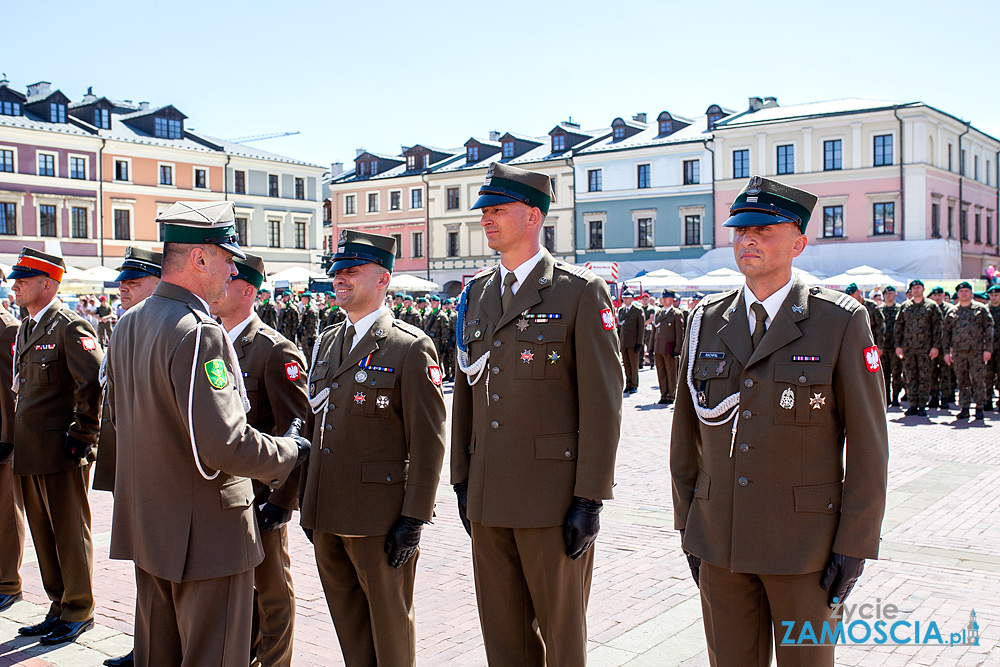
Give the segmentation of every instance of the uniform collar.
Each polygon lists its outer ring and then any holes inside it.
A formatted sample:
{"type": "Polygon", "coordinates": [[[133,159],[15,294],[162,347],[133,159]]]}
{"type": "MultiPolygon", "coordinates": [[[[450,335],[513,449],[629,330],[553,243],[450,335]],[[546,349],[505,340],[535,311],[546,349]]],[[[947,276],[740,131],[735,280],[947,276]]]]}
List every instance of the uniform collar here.
{"type": "MultiPolygon", "coordinates": [[[[58,296],[56,296],[40,311],[33,317],[31,318],[36,325],[41,322],[44,317],[51,308],[59,301],[58,296]]],[[[58,310],[58,305],[55,309],[58,310]]]]}
{"type": "Polygon", "coordinates": [[[764,307],[768,316],[764,323],[767,328],[774,319],[791,290],[795,276],[790,276],[788,282],[773,294],[762,301],[757,298],[745,283],[743,288],[744,296],[744,303],[751,333],[752,334],[756,324],[756,317],[751,310],[751,306],[755,303],[760,302],[764,307]]]}
{"type": "Polygon", "coordinates": [[[500,271],[500,284],[502,286],[507,274],[513,272],[516,279],[515,283],[511,286],[511,290],[515,294],[528,276],[535,267],[542,259],[544,252],[544,248],[539,248],[538,252],[533,256],[512,270],[505,267],[502,261],[499,263],[500,271]]]}
{"type": "Polygon", "coordinates": [[[235,343],[240,336],[255,317],[255,313],[251,312],[250,316],[243,321],[236,325],[233,329],[228,331],[227,333],[231,341],[235,343]]]}
{"type": "Polygon", "coordinates": [[[352,322],[349,313],[345,326],[354,326],[355,330],[352,345],[352,349],[368,332],[380,316],[384,314],[392,315],[392,311],[383,306],[363,317],[356,323],[352,322]]]}

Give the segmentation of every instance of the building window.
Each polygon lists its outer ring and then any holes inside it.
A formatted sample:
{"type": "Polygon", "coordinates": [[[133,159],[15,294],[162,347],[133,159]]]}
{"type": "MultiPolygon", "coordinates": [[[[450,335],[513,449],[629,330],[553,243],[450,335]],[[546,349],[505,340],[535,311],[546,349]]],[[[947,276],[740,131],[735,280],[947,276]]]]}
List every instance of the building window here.
{"type": "Polygon", "coordinates": [[[543,227],[543,240],[542,238],[543,245],[548,251],[553,252],[555,251],[555,226],[548,225],[543,227]]]}
{"type": "Polygon", "coordinates": [[[733,150],[733,179],[749,178],[750,172],[749,149],[733,150]]]}
{"type": "Polygon", "coordinates": [[[281,221],[272,219],[268,221],[268,247],[273,248],[277,248],[281,247],[280,238],[280,233],[281,221]]]}
{"type": "Polygon", "coordinates": [[[842,139],[824,141],[824,170],[826,171],[842,169],[842,139]]]}
{"type": "Polygon", "coordinates": [[[455,210],[460,207],[459,196],[459,187],[450,187],[446,189],[447,201],[447,210],[455,210]]]}
{"type": "Polygon", "coordinates": [[[843,223],[843,206],[827,206],[823,208],[823,238],[840,238],[844,236],[843,223]]]}
{"type": "Polygon", "coordinates": [[[16,204],[8,202],[0,202],[0,235],[16,235],[16,204]]]}
{"type": "Polygon", "coordinates": [[[410,209],[421,209],[423,205],[422,202],[422,189],[412,189],[411,192],[411,202],[410,209]]]}
{"type": "Polygon", "coordinates": [[[986,245],[993,245],[993,238],[992,217],[989,213],[986,216],[986,245]]]}
{"type": "Polygon", "coordinates": [[[641,164],[637,166],[637,188],[641,189],[650,188],[650,178],[651,164],[641,164]]]}
{"type": "Polygon", "coordinates": [[[653,227],[651,218],[639,218],[637,221],[637,248],[653,248],[653,227]]]}
{"type": "Polygon", "coordinates": [[[295,243],[294,247],[297,249],[306,249],[306,230],[307,224],[303,221],[295,221],[294,225],[295,243]]]}
{"type": "Polygon", "coordinates": [[[352,215],[356,214],[356,195],[352,194],[344,196],[344,215],[352,215]]]}
{"type": "Polygon", "coordinates": [[[300,200],[305,200],[305,192],[304,179],[296,177],[294,181],[295,193],[295,199],[300,200]]]}
{"type": "Polygon", "coordinates": [[[589,222],[589,237],[588,250],[600,250],[604,248],[603,233],[603,221],[598,220],[589,222]]]}
{"type": "Polygon", "coordinates": [[[396,211],[401,210],[401,191],[390,191],[390,211],[396,211]]]}
{"type": "Polygon", "coordinates": [[[982,243],[981,226],[981,215],[978,211],[974,215],[974,237],[975,243],[979,244],[982,243]]]}
{"type": "Polygon", "coordinates": [[[278,175],[270,174],[268,176],[268,196],[275,198],[279,197],[279,180],[278,175]]]}
{"type": "Polygon", "coordinates": [[[514,157],[515,151],[515,143],[512,141],[508,141],[502,143],[502,154],[504,158],[514,157]]]}
{"type": "Polygon", "coordinates": [[[393,234],[391,235],[395,242],[395,258],[398,259],[402,258],[402,234],[393,234]]]}
{"type": "Polygon", "coordinates": [[[246,180],[245,171],[234,171],[234,190],[235,194],[246,194],[246,180]]]}
{"type": "Polygon", "coordinates": [[[667,135],[671,133],[672,125],[671,120],[660,120],[659,123],[659,135],[667,135]]]}
{"type": "Polygon", "coordinates": [[[57,220],[56,205],[39,205],[39,236],[52,237],[57,236],[57,220]]]}
{"type": "Polygon", "coordinates": [[[55,123],[66,123],[66,107],[64,104],[54,103],[50,103],[50,122],[55,123]]]}
{"type": "Polygon", "coordinates": [[[55,155],[39,153],[38,156],[38,176],[46,176],[55,177],[55,155]]]}
{"type": "Polygon", "coordinates": [[[178,139],[182,138],[182,124],[180,120],[175,120],[158,117],[154,119],[154,133],[156,137],[168,139],[178,139]]]}
{"type": "Polygon", "coordinates": [[[14,173],[14,154],[13,150],[0,150],[0,172],[7,172],[14,173]]]}
{"type": "Polygon", "coordinates": [[[247,225],[248,219],[245,217],[235,217],[235,223],[239,246],[245,247],[248,245],[247,236],[247,225]]]}
{"type": "Polygon", "coordinates": [[[961,240],[965,241],[969,241],[968,218],[968,213],[967,209],[961,209],[959,216],[959,224],[960,228],[961,240]]]}
{"type": "Polygon", "coordinates": [[[131,240],[130,221],[130,210],[115,209],[113,214],[114,230],[114,238],[117,240],[131,240]]]}
{"type": "Polygon", "coordinates": [[[947,156],[947,161],[948,171],[953,171],[953,145],[948,143],[947,156]]]}
{"type": "Polygon", "coordinates": [[[479,151],[477,146],[467,147],[467,163],[473,163],[479,161],[479,151]]]}
{"type": "Polygon", "coordinates": [[[781,175],[794,173],[794,145],[779,145],[777,148],[777,174],[781,175]]]}
{"type": "Polygon", "coordinates": [[[698,184],[700,183],[700,160],[685,160],[683,163],[683,182],[685,185],[698,184]]]}
{"type": "Polygon", "coordinates": [[[406,158],[407,170],[413,170],[416,165],[416,155],[408,155],[406,158]]]}
{"type": "Polygon", "coordinates": [[[931,216],[931,234],[933,238],[941,238],[940,217],[940,204],[936,202],[932,203],[931,216]]]}
{"type": "Polygon", "coordinates": [[[874,137],[874,166],[885,166],[892,165],[893,161],[893,146],[892,135],[879,135],[874,137]]]}
{"type": "Polygon", "coordinates": [[[979,156],[974,156],[973,161],[974,171],[973,178],[978,181],[980,177],[979,172],[979,156]]]}
{"type": "Polygon", "coordinates": [[[424,256],[423,247],[423,232],[411,232],[411,252],[413,258],[420,258],[424,256]]]}
{"type": "Polygon", "coordinates": [[[552,135],[552,152],[560,152],[565,150],[566,139],[565,135],[552,135]]]}
{"type": "Polygon", "coordinates": [[[88,222],[87,218],[88,210],[84,207],[71,207],[71,234],[72,238],[87,238],[87,232],[88,222]]]}
{"type": "Polygon", "coordinates": [[[948,233],[948,238],[954,238],[954,207],[949,205],[948,210],[948,217],[947,221],[948,233]]]}
{"type": "Polygon", "coordinates": [[[161,185],[173,185],[173,170],[172,166],[168,165],[160,165],[159,170],[160,179],[159,181],[161,185]]]}
{"type": "Polygon", "coordinates": [[[115,160],[115,180],[120,181],[129,181],[129,163],[125,160],[115,160]]]}
{"type": "Polygon", "coordinates": [[[110,114],[108,109],[98,108],[94,108],[94,125],[100,129],[110,129],[110,114]]]}
{"type": "Polygon", "coordinates": [[[891,235],[895,233],[894,220],[894,203],[873,203],[874,235],[891,235]]]}
{"type": "Polygon", "coordinates": [[[588,171],[588,191],[593,192],[602,191],[602,169],[593,169],[588,171]]]}
{"type": "Polygon", "coordinates": [[[459,232],[455,231],[449,231],[447,237],[447,257],[459,257],[459,232]]]}
{"type": "Polygon", "coordinates": [[[379,212],[379,193],[375,192],[376,193],[368,193],[367,198],[367,213],[375,213],[379,212]]]}
{"type": "Polygon", "coordinates": [[[959,172],[962,177],[966,174],[966,150],[961,148],[960,153],[960,157],[959,172]]]}
{"type": "Polygon", "coordinates": [[[701,245],[701,215],[687,215],[685,218],[685,245],[701,245]]]}
{"type": "Polygon", "coordinates": [[[0,115],[17,116],[21,116],[21,107],[20,103],[16,102],[5,101],[0,103],[0,115]]]}
{"type": "Polygon", "coordinates": [[[613,140],[617,141],[623,139],[625,136],[625,129],[623,124],[613,128],[613,140]]]}
{"type": "Polygon", "coordinates": [[[194,176],[194,188],[207,189],[207,175],[206,170],[202,169],[195,169],[194,176]]]}
{"type": "Polygon", "coordinates": [[[429,168],[430,164],[430,153],[426,153],[422,155],[422,167],[425,169],[429,168]]]}
{"type": "Polygon", "coordinates": [[[70,178],[73,179],[86,180],[86,162],[85,158],[77,157],[69,157],[70,169],[70,178]]]}

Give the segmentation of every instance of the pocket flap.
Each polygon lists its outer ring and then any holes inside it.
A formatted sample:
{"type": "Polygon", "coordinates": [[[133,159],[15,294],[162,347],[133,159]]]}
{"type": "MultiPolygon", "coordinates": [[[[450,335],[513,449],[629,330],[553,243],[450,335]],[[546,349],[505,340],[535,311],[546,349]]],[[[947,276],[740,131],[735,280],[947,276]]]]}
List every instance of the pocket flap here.
{"type": "Polygon", "coordinates": [[[392,461],[388,462],[374,462],[362,463],[362,482],[369,483],[394,484],[403,482],[407,479],[408,465],[408,461],[392,461]]]}
{"type": "Polygon", "coordinates": [[[711,477],[703,471],[699,471],[699,473],[694,490],[694,497],[701,499],[708,499],[709,497],[711,477]]]}
{"type": "Polygon", "coordinates": [[[832,514],[840,511],[842,499],[843,483],[834,483],[832,484],[793,487],[795,511],[832,514]]]}
{"type": "Polygon", "coordinates": [[[573,460],[577,457],[578,439],[578,433],[572,433],[552,435],[540,435],[535,437],[535,459],[573,460]]]}
{"type": "Polygon", "coordinates": [[[395,386],[397,377],[396,374],[369,370],[365,371],[366,376],[364,380],[359,382],[357,373],[362,369],[359,368],[355,370],[355,382],[368,387],[383,388],[391,388],[395,386]]]}
{"type": "Polygon", "coordinates": [[[482,338],[483,334],[481,327],[477,326],[472,327],[466,327],[463,333],[463,342],[467,344],[475,340],[482,338]]]}
{"type": "Polygon", "coordinates": [[[254,495],[253,490],[252,483],[248,478],[236,477],[230,479],[219,487],[220,503],[222,509],[230,509],[250,506],[254,495]]]}
{"type": "Polygon", "coordinates": [[[827,385],[832,384],[833,365],[829,365],[785,363],[786,364],[775,364],[774,377],[775,381],[795,385],[827,385]]]}
{"type": "Polygon", "coordinates": [[[518,332],[517,336],[517,340],[522,341],[530,341],[538,343],[555,342],[565,342],[567,333],[567,326],[560,324],[537,324],[531,326],[523,332],[518,332]]]}
{"type": "Polygon", "coordinates": [[[732,364],[729,359],[722,359],[720,360],[708,360],[696,362],[693,374],[694,381],[705,380],[709,380],[715,378],[728,378],[732,364]]]}

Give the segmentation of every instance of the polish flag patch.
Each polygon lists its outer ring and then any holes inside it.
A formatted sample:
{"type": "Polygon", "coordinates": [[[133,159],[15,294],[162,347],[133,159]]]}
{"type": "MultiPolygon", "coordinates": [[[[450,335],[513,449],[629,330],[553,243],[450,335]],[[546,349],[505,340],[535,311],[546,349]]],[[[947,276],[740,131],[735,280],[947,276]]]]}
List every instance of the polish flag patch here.
{"type": "Polygon", "coordinates": [[[83,337],[79,340],[84,350],[93,351],[97,349],[97,340],[93,338],[89,337],[83,337]]]}
{"type": "Polygon", "coordinates": [[[434,385],[439,386],[442,384],[442,374],[439,366],[428,366],[428,374],[431,381],[434,385]]]}
{"type": "Polygon", "coordinates": [[[602,309],[601,312],[601,317],[603,326],[605,330],[615,330],[615,317],[613,311],[610,309],[602,309]]]}
{"type": "Polygon", "coordinates": [[[286,376],[289,381],[295,382],[300,378],[301,374],[301,369],[296,361],[292,361],[285,364],[285,370],[286,376]]]}
{"type": "Polygon", "coordinates": [[[16,343],[12,343],[10,349],[11,355],[14,356],[15,356],[16,352],[16,343]]]}
{"type": "Polygon", "coordinates": [[[880,364],[880,356],[877,346],[872,346],[864,350],[864,358],[868,370],[873,373],[879,371],[881,367],[880,364]]]}

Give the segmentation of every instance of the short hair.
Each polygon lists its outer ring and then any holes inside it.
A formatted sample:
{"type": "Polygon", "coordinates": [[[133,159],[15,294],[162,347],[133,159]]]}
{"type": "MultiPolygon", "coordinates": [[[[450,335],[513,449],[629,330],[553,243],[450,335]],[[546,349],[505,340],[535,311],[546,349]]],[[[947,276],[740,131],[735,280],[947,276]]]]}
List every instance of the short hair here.
{"type": "Polygon", "coordinates": [[[165,242],[163,247],[162,264],[161,272],[171,272],[181,270],[186,262],[190,252],[194,247],[199,247],[214,256],[214,252],[222,250],[217,245],[211,244],[192,244],[172,242],[165,242]]]}

